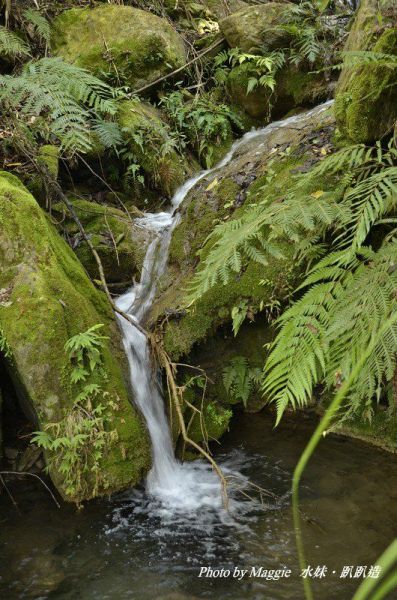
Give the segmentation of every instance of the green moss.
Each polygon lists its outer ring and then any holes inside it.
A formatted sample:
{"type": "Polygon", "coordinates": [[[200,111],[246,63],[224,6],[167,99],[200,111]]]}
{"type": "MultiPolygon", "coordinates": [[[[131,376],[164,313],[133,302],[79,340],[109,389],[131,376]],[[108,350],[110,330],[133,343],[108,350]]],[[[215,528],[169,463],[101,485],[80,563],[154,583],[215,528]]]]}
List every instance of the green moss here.
{"type": "MultiPolygon", "coordinates": [[[[218,284],[212,288],[197,302],[190,308],[182,319],[170,321],[165,333],[164,342],[168,353],[175,359],[190,352],[193,345],[213,334],[217,327],[231,318],[231,308],[245,299],[256,312],[262,302],[271,301],[277,289],[281,299],[288,292],[298,274],[293,268],[291,263],[293,248],[286,243],[284,259],[271,259],[266,267],[253,261],[248,263],[241,274],[236,274],[227,285],[218,284]]],[[[192,277],[198,251],[202,248],[210,232],[216,223],[232,213],[232,218],[238,218],[246,209],[246,205],[236,209],[235,204],[239,187],[232,178],[225,178],[212,190],[212,194],[205,197],[205,204],[196,188],[194,196],[187,205],[185,217],[174,232],[170,250],[170,261],[172,266],[185,273],[183,288],[187,290],[192,277]]],[[[266,191],[272,197],[277,197],[289,187],[291,169],[303,161],[302,157],[298,159],[285,158],[278,164],[273,181],[266,191]]],[[[183,305],[180,281],[176,286],[167,292],[157,306],[158,312],[167,307],[183,305]]],[[[257,194],[262,194],[267,175],[265,174],[248,188],[249,199],[255,202],[257,194]]],[[[211,247],[208,243],[200,254],[200,260],[204,260],[211,247]]]]}
{"type": "MultiPolygon", "coordinates": [[[[57,233],[33,198],[16,178],[6,173],[0,173],[0,288],[7,291],[8,301],[0,306],[0,324],[12,353],[11,369],[17,388],[35,416],[38,427],[44,428],[47,423],[59,420],[73,407],[74,398],[70,384],[70,365],[64,351],[64,344],[73,335],[86,330],[95,323],[103,323],[109,339],[103,351],[103,363],[107,378],[101,387],[117,403],[118,408],[112,412],[109,427],[118,431],[119,441],[108,448],[101,465],[107,485],[100,493],[105,493],[136,483],[148,468],[150,455],[147,437],[139,417],[129,402],[121,369],[122,357],[119,336],[112,312],[104,295],[95,289],[71,250],[57,233]]],[[[51,470],[51,476],[60,493],[64,494],[62,473],[51,470]]]]}
{"type": "Polygon", "coordinates": [[[76,9],[67,10],[55,19],[52,36],[52,46],[55,54],[70,62],[87,69],[97,75],[108,73],[115,82],[126,84],[136,89],[154,81],[168,72],[184,64],[186,57],[183,41],[179,35],[167,21],[148,12],[127,6],[104,5],[89,9],[76,9]]]}
{"type": "Polygon", "coordinates": [[[244,52],[253,53],[263,50],[264,47],[269,50],[285,47],[289,40],[289,34],[279,26],[289,22],[291,11],[291,5],[287,3],[272,2],[261,5],[248,6],[227,17],[220,22],[220,28],[230,47],[236,47],[244,52]]]}
{"type": "MultiPolygon", "coordinates": [[[[148,238],[147,234],[141,228],[134,226],[127,214],[116,208],[80,199],[70,199],[77,215],[97,252],[101,260],[107,282],[131,284],[133,278],[140,276],[148,238]]],[[[75,240],[74,251],[92,279],[99,279],[97,263],[88,245],[82,240],[78,227],[62,204],[54,204],[52,208],[52,212],[60,226],[61,231],[66,231],[70,237],[75,240]]]]}
{"type": "MultiPolygon", "coordinates": [[[[373,63],[353,67],[345,64],[342,70],[336,91],[335,104],[335,114],[341,138],[350,143],[366,142],[372,142],[380,138],[391,129],[397,117],[397,89],[395,69],[379,65],[373,63]]],[[[395,19],[395,0],[385,0],[380,3],[375,0],[362,0],[355,17],[345,48],[348,52],[369,51],[397,55],[397,31],[395,19]]]]}
{"type": "MultiPolygon", "coordinates": [[[[385,133],[391,129],[397,117],[397,84],[395,70],[384,66],[376,66],[376,64],[369,64],[353,70],[349,79],[339,91],[336,97],[335,112],[338,126],[343,136],[351,142],[356,143],[369,143],[381,138],[385,133]]],[[[371,50],[375,52],[397,55],[397,27],[384,32],[371,50]]]]}
{"type": "Polygon", "coordinates": [[[38,157],[38,161],[43,163],[47,168],[50,174],[54,179],[58,179],[59,165],[59,147],[52,145],[45,145],[40,148],[40,151],[38,157]]]}
{"type": "Polygon", "coordinates": [[[395,453],[397,452],[397,416],[384,409],[377,408],[370,422],[360,417],[344,422],[339,426],[332,429],[337,433],[365,441],[374,445],[395,453]]]}
{"type": "Polygon", "coordinates": [[[123,132],[124,138],[136,161],[140,165],[154,187],[160,190],[168,196],[172,196],[175,191],[183,182],[191,172],[190,166],[185,158],[179,155],[173,147],[170,128],[163,120],[161,112],[149,104],[133,100],[121,102],[118,114],[118,120],[123,132]]]}
{"type": "MultiPolygon", "coordinates": [[[[186,307],[185,292],[189,288],[195,273],[210,251],[213,240],[206,241],[217,223],[229,219],[236,219],[242,216],[251,203],[256,203],[267,198],[271,201],[281,201],[290,188],[293,173],[303,170],[317,160],[312,145],[307,143],[305,136],[332,122],[332,116],[323,112],[317,118],[312,116],[300,130],[284,128],[276,131],[272,136],[259,137],[246,146],[245,151],[237,154],[232,163],[200,181],[186,198],[181,208],[181,221],[174,230],[170,247],[169,273],[161,283],[158,298],[154,305],[151,316],[152,321],[157,321],[165,312],[174,316],[167,319],[164,335],[164,341],[167,352],[176,360],[213,335],[219,326],[231,321],[231,309],[244,300],[253,316],[265,307],[273,307],[275,302],[284,302],[301,277],[301,269],[293,262],[294,246],[286,241],[283,245],[283,258],[270,257],[266,266],[254,261],[246,261],[240,273],[233,275],[227,285],[218,283],[207,291],[194,305],[186,307]]],[[[329,181],[325,178],[313,180],[308,172],[300,190],[303,197],[320,189],[326,193],[336,195],[336,178],[329,181]]]]}

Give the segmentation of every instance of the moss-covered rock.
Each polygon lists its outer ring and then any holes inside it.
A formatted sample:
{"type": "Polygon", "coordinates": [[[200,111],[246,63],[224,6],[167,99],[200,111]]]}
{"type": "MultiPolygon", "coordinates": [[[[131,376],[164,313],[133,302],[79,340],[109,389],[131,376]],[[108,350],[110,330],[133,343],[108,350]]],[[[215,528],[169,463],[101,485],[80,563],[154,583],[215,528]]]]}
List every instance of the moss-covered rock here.
{"type": "Polygon", "coordinates": [[[152,186],[158,189],[169,198],[175,191],[191,173],[191,168],[186,158],[182,156],[175,150],[170,128],[163,119],[160,111],[149,104],[132,100],[121,103],[118,113],[118,121],[122,129],[125,141],[136,160],[148,178],[152,186]]]}
{"type": "Polygon", "coordinates": [[[8,352],[8,366],[21,401],[33,415],[37,427],[42,430],[51,423],[58,423],[75,409],[76,391],[71,381],[72,366],[63,347],[69,338],[99,323],[104,324],[104,332],[109,338],[103,341],[103,373],[97,376],[107,408],[109,420],[107,426],[118,435],[104,450],[100,460],[101,481],[94,481],[92,472],[79,473],[85,484],[78,493],[68,495],[63,474],[53,466],[49,472],[60,493],[68,500],[80,500],[89,498],[95,494],[103,494],[137,483],[149,467],[150,453],[147,436],[140,418],[129,401],[120,365],[123,360],[118,330],[111,310],[104,295],[95,289],[72,251],[58,234],[34,199],[17,178],[7,173],[0,172],[0,287],[2,291],[2,301],[0,305],[0,327],[8,352]]]}
{"type": "MultiPolygon", "coordinates": [[[[379,139],[387,132],[391,130],[397,117],[397,84],[396,69],[385,65],[378,65],[374,62],[353,67],[348,61],[352,59],[347,56],[338,84],[335,102],[335,111],[338,127],[343,137],[350,142],[357,143],[361,142],[366,143],[379,139]]],[[[394,0],[387,0],[381,4],[374,0],[363,0],[360,5],[347,42],[345,50],[349,51],[370,51],[397,56],[397,8],[394,0]]]]}
{"type": "Polygon", "coordinates": [[[196,413],[193,417],[188,430],[189,437],[196,442],[200,442],[206,440],[210,441],[217,440],[228,430],[230,420],[233,415],[232,411],[215,401],[209,401],[207,400],[201,408],[201,416],[196,413]]]}
{"type": "MultiPolygon", "coordinates": [[[[133,278],[139,279],[149,235],[144,229],[135,225],[131,216],[116,208],[82,199],[70,199],[78,217],[101,260],[107,282],[121,284],[125,287],[132,284],[133,278]]],[[[98,279],[98,267],[92,252],[82,238],[78,227],[63,204],[52,205],[52,212],[60,226],[60,230],[66,233],[74,251],[92,279],[98,279]]]]}
{"type": "Polygon", "coordinates": [[[299,123],[291,123],[291,127],[277,128],[270,134],[259,135],[245,145],[228,165],[202,179],[188,195],[181,207],[181,221],[174,230],[170,247],[169,272],[162,282],[158,299],[153,308],[151,317],[153,321],[165,314],[169,316],[164,336],[165,346],[171,357],[176,359],[189,353],[194,345],[212,335],[218,326],[231,321],[231,308],[244,301],[254,315],[260,307],[275,300],[282,301],[288,294],[299,276],[299,272],[293,265],[292,259],[294,248],[285,243],[285,259],[271,258],[266,267],[253,261],[247,262],[241,272],[233,277],[227,285],[217,284],[204,294],[201,299],[190,308],[185,307],[183,290],[187,290],[195,271],[207,255],[210,247],[206,240],[216,224],[223,220],[238,218],[243,214],[249,204],[263,198],[265,194],[272,198],[282,198],[291,183],[291,172],[314,159],[309,155],[315,151],[312,144],[306,145],[303,141],[307,134],[333,122],[329,112],[319,111],[301,117],[299,123]],[[285,155],[285,149],[290,146],[295,150],[285,155]],[[269,182],[269,169],[271,169],[271,182],[269,182]]]}
{"type": "Polygon", "coordinates": [[[238,48],[244,52],[252,53],[256,53],[264,48],[271,50],[284,47],[288,44],[290,37],[288,33],[280,28],[280,25],[288,23],[291,13],[292,4],[288,2],[269,2],[265,4],[256,5],[247,7],[230,15],[224,19],[220,21],[220,28],[230,47],[234,47],[238,48]]]}
{"type": "Polygon", "coordinates": [[[136,89],[153,82],[160,77],[185,63],[186,59],[185,49],[182,39],[168,21],[148,12],[128,6],[112,5],[105,5],[92,8],[67,10],[54,20],[52,38],[52,47],[55,54],[98,75],[106,73],[114,80],[136,89]]]}

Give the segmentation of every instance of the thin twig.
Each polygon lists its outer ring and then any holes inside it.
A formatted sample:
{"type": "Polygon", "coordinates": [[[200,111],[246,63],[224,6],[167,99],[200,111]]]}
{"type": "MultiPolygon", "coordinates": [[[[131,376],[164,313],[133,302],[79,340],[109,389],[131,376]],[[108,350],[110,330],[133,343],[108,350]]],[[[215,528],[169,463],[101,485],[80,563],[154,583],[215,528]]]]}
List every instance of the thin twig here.
{"type": "MultiPolygon", "coordinates": [[[[22,471],[21,472],[17,471],[0,471],[0,479],[5,487],[7,491],[8,491],[6,486],[2,477],[4,475],[30,476],[35,478],[39,480],[49,493],[54,501],[57,507],[61,509],[61,506],[57,500],[53,493],[47,484],[43,481],[41,477],[36,474],[30,472],[22,471]]],[[[15,506],[18,506],[12,497],[11,498],[15,506]]]]}
{"type": "Polygon", "coordinates": [[[2,476],[3,471],[0,474],[0,481],[2,484],[4,488],[12,503],[18,511],[19,512],[18,506],[16,502],[6,484],[2,476]]]}

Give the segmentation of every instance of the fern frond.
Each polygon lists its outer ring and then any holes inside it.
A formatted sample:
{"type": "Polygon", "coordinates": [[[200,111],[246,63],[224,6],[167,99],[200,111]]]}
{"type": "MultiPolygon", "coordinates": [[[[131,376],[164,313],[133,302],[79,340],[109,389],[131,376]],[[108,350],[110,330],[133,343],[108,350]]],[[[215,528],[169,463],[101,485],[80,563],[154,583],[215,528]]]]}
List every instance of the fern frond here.
{"type": "Polygon", "coordinates": [[[30,48],[28,44],[15,33],[11,31],[7,28],[3,26],[0,26],[0,56],[2,55],[11,58],[17,58],[30,56],[30,48]]]}
{"type": "Polygon", "coordinates": [[[35,35],[43,41],[49,46],[51,39],[51,27],[49,21],[38,11],[30,8],[23,11],[23,16],[26,21],[31,24],[34,30],[35,35]]]}
{"type": "MultiPolygon", "coordinates": [[[[9,116],[17,126],[21,126],[20,119],[15,120],[15,114],[22,115],[29,123],[32,117],[43,116],[49,122],[49,134],[54,136],[60,141],[62,149],[71,154],[78,152],[85,153],[91,149],[93,141],[90,129],[92,125],[105,135],[104,127],[99,120],[106,115],[113,116],[117,110],[112,88],[85,70],[65,62],[59,58],[44,58],[35,62],[31,62],[24,66],[19,76],[0,76],[0,103],[4,114],[9,116]]],[[[110,137],[110,125],[107,130],[107,137],[110,137]]],[[[111,140],[115,141],[115,130],[111,140]]]]}
{"type": "Polygon", "coordinates": [[[384,169],[365,178],[346,193],[343,203],[351,208],[351,221],[348,226],[347,231],[343,233],[342,242],[343,246],[350,245],[353,252],[357,250],[364,242],[373,226],[377,220],[393,211],[397,205],[397,167],[384,168],[384,169]]]}
{"type": "Polygon", "coordinates": [[[281,202],[272,203],[270,198],[265,198],[260,204],[249,207],[241,218],[222,223],[215,228],[207,241],[213,245],[200,270],[196,273],[190,288],[188,298],[190,304],[219,282],[227,285],[234,273],[238,273],[248,259],[266,265],[270,257],[282,260],[285,256],[285,241],[289,239],[295,243],[297,252],[302,250],[300,242],[307,239],[308,233],[316,234],[321,229],[346,220],[346,210],[325,194],[320,199],[292,192],[281,202]]]}
{"type": "Polygon", "coordinates": [[[344,61],[343,67],[354,67],[366,65],[372,65],[378,67],[382,66],[391,69],[397,69],[397,56],[393,54],[389,54],[373,51],[344,51],[342,54],[344,61]]]}

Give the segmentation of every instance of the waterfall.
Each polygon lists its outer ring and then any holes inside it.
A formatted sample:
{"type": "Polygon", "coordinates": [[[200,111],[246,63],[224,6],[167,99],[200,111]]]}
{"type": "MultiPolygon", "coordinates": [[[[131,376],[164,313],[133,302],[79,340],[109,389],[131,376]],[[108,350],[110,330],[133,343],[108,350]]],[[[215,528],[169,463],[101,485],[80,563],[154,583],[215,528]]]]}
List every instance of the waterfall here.
{"type": "MultiPolygon", "coordinates": [[[[148,475],[146,485],[147,492],[168,506],[179,507],[184,510],[194,510],[202,505],[221,506],[220,484],[217,477],[208,465],[198,461],[183,464],[175,458],[170,430],[165,410],[160,381],[153,374],[148,344],[146,336],[119,314],[117,316],[123,335],[123,343],[128,360],[131,384],[135,403],[145,419],[151,440],[153,465],[148,475]]],[[[132,317],[139,325],[143,322],[154,300],[159,279],[165,271],[172,232],[181,218],[177,209],[189,192],[201,179],[227,165],[245,144],[257,137],[266,138],[279,128],[310,124],[311,117],[329,108],[333,101],[329,101],[316,108],[283,120],[272,123],[261,129],[250,131],[234,144],[223,160],[211,169],[203,171],[190,179],[175,192],[169,212],[148,213],[134,222],[148,229],[154,235],[154,239],[149,243],[143,265],[141,280],[117,300],[117,306],[132,317]]]]}

